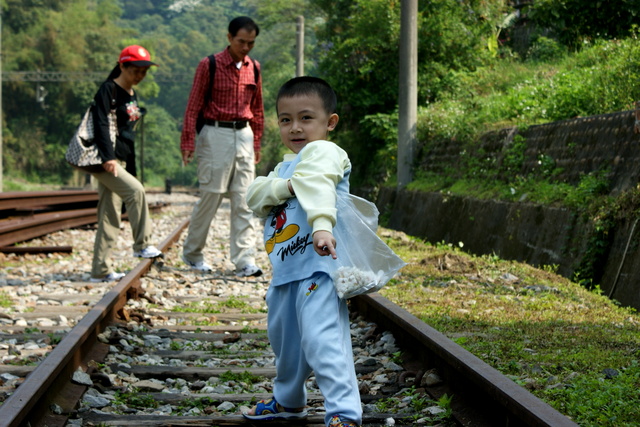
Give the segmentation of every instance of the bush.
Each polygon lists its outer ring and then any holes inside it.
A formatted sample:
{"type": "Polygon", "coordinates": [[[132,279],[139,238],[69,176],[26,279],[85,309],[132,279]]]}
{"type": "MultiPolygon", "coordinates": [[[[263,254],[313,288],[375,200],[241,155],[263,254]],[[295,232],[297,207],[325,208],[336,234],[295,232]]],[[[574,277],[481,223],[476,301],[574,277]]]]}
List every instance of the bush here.
{"type": "Polygon", "coordinates": [[[527,53],[527,59],[531,61],[555,61],[561,59],[567,52],[566,48],[553,39],[542,36],[540,37],[532,44],[527,53]]]}

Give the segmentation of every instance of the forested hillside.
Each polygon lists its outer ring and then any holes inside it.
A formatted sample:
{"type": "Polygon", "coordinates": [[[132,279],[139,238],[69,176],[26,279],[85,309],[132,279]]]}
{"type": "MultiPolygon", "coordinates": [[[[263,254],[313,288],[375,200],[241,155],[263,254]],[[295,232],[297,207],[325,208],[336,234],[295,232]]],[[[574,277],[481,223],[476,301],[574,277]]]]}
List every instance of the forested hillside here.
{"type": "MultiPolygon", "coordinates": [[[[3,87],[4,173],[6,177],[22,178],[34,182],[68,183],[74,171],[64,162],[64,152],[68,141],[101,81],[93,79],[89,74],[78,78],[75,72],[96,73],[104,79],[115,64],[120,50],[128,44],[139,44],[148,48],[159,67],[153,69],[137,89],[140,100],[148,110],[144,123],[144,176],[147,183],[160,186],[167,177],[179,184],[194,185],[195,167],[182,168],[180,159],[179,146],[180,127],[195,68],[200,59],[225,47],[228,22],[238,15],[260,16],[253,3],[228,0],[187,1],[91,0],[55,0],[39,1],[3,0],[3,72],[6,78],[3,87]],[[68,79],[61,81],[12,81],[23,71],[68,72],[68,79]],[[37,101],[38,85],[47,93],[42,102],[37,101]]],[[[279,12],[279,20],[270,22],[256,18],[262,29],[257,45],[251,55],[263,63],[266,106],[272,105],[273,92],[281,83],[295,74],[294,52],[296,4],[289,2],[290,14],[279,12]]]]}
{"type": "MultiPolygon", "coordinates": [[[[305,17],[305,73],[329,79],[339,94],[341,122],[333,137],[354,159],[353,185],[372,188],[392,179],[395,171],[400,0],[149,0],[2,0],[2,113],[5,190],[10,190],[8,178],[68,185],[74,173],[63,159],[68,139],[101,81],[70,74],[62,81],[20,81],[20,72],[96,73],[105,79],[123,46],[136,43],[147,47],[158,65],[138,88],[142,103],[150,110],[144,121],[144,177],[148,185],[160,186],[167,177],[177,184],[194,185],[194,166],[182,168],[179,153],[180,126],[195,66],[201,58],[225,47],[228,20],[241,14],[253,16],[262,29],[251,55],[262,63],[268,122],[260,171],[270,170],[282,151],[276,134],[273,105],[276,89],[295,73],[296,17],[301,14],[305,17]]],[[[465,139],[472,143],[481,131],[514,124],[522,126],[581,115],[597,114],[628,108],[640,95],[640,51],[637,32],[640,4],[635,1],[584,2],[577,0],[538,0],[531,2],[496,0],[419,0],[419,139],[423,145],[434,139],[465,139]]]]}

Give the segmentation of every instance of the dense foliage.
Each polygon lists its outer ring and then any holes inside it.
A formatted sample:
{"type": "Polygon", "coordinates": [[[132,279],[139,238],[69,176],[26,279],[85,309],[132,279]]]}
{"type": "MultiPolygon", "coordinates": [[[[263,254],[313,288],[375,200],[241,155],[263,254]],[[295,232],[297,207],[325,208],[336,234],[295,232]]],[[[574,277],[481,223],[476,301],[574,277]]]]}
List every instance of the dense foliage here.
{"type": "MultiPolygon", "coordinates": [[[[69,138],[100,83],[115,65],[119,51],[128,44],[140,44],[148,48],[159,67],[153,69],[137,89],[140,102],[150,110],[140,131],[138,158],[146,183],[159,186],[169,177],[176,184],[195,185],[195,164],[183,168],[180,161],[179,144],[180,127],[195,68],[200,59],[225,47],[228,22],[237,15],[254,15],[262,30],[252,56],[262,62],[266,105],[272,108],[274,92],[282,82],[294,75],[295,18],[287,22],[274,20],[276,3],[258,6],[259,2],[214,1],[210,0],[161,1],[115,0],[3,0],[3,72],[12,79],[3,84],[3,151],[5,176],[36,182],[72,183],[74,172],[64,161],[64,153],[69,138]],[[62,81],[26,81],[19,78],[23,71],[62,72],[62,81]],[[260,7],[272,14],[271,22],[262,25],[260,7]],[[42,93],[46,94],[40,103],[36,98],[42,93]]],[[[292,17],[302,3],[290,2],[286,4],[292,17]]],[[[279,145],[266,142],[266,154],[279,145]]],[[[268,140],[275,140],[271,122],[268,131],[268,140]]],[[[269,160],[280,153],[265,156],[269,160]]]]}
{"type": "Polygon", "coordinates": [[[635,0],[618,0],[596,1],[568,0],[537,0],[532,2],[530,7],[524,9],[524,13],[535,23],[537,27],[547,32],[554,38],[558,39],[562,44],[573,47],[578,47],[583,41],[592,41],[596,39],[606,39],[627,38],[629,29],[635,24],[637,25],[640,17],[640,3],[635,0]]]}
{"type": "MultiPolygon", "coordinates": [[[[392,183],[395,170],[400,11],[401,0],[93,0],[2,0],[2,70],[4,74],[2,112],[4,178],[63,184],[72,184],[73,173],[63,156],[69,138],[99,84],[113,66],[121,48],[134,43],[146,46],[160,66],[137,88],[141,101],[148,109],[140,135],[145,182],[158,187],[169,177],[177,184],[195,185],[195,167],[181,167],[179,148],[180,128],[194,69],[201,58],[226,46],[227,21],[241,13],[253,16],[262,29],[252,56],[262,62],[267,123],[260,173],[270,170],[282,153],[274,117],[274,98],[278,87],[295,73],[296,16],[305,14],[305,73],[326,78],[337,88],[341,120],[333,138],[349,152],[354,164],[353,181],[354,191],[373,191],[385,182],[392,183]],[[25,81],[15,77],[20,72],[36,70],[69,73],[60,81],[25,81]]],[[[521,126],[629,109],[640,96],[640,43],[637,26],[640,4],[637,0],[586,1],[574,0],[535,0],[528,2],[500,0],[431,0],[418,2],[419,47],[419,144],[456,140],[473,145],[481,133],[509,126],[521,126]]],[[[458,340],[477,353],[490,355],[488,362],[521,380],[533,380],[534,392],[585,425],[624,425],[636,400],[624,400],[638,385],[637,344],[620,333],[632,346],[606,341],[587,346],[564,368],[554,360],[565,343],[566,332],[553,341],[534,330],[527,339],[534,343],[553,343],[542,358],[525,360],[526,364],[540,363],[545,369],[530,376],[523,367],[500,362],[522,359],[521,352],[513,354],[513,335],[504,334],[491,322],[530,325],[529,312],[548,312],[547,306],[532,306],[519,317],[496,319],[495,313],[506,313],[502,306],[485,312],[445,311],[474,301],[487,293],[486,288],[468,291],[473,298],[452,303],[447,295],[436,304],[419,304],[436,312],[415,313],[447,333],[457,333],[457,325],[479,325],[498,337],[491,340],[458,340]],[[574,371],[580,375],[569,388],[542,388],[550,373],[570,382],[574,371]],[[626,374],[608,387],[599,373],[603,367],[617,367],[626,374]],[[483,346],[494,341],[503,346],[493,354],[483,346]],[[614,355],[617,364],[609,366],[612,346],[624,350],[614,355]]],[[[583,204],[602,193],[602,176],[588,176],[573,190],[552,182],[553,172],[541,157],[541,176],[523,177],[516,174],[526,142],[516,139],[499,170],[488,168],[481,160],[468,156],[459,164],[441,166],[442,174],[417,173],[413,188],[437,191],[475,190],[496,198],[511,188],[525,189],[533,200],[583,204]]],[[[437,273],[418,271],[416,288],[423,292],[439,289],[464,296],[456,283],[466,284],[469,274],[447,286],[420,281],[437,273]]],[[[599,227],[606,232],[618,215],[636,211],[611,208],[604,204],[599,227]]],[[[499,291],[506,293],[493,301],[521,300],[532,291],[505,284],[499,291]]],[[[411,307],[421,300],[404,289],[396,295],[391,285],[386,290],[399,301],[411,299],[411,307]]],[[[595,325],[593,330],[602,330],[597,318],[571,320],[562,312],[557,319],[595,325]]],[[[552,319],[540,328],[542,334],[554,331],[560,320],[552,319]]],[[[586,312],[581,304],[570,315],[586,312]]],[[[592,335],[586,334],[580,342],[590,342],[592,335]]],[[[637,206],[636,197],[627,203],[637,206]]]]}
{"type": "MultiPolygon", "coordinates": [[[[322,43],[319,53],[321,74],[327,78],[337,90],[343,102],[340,111],[343,122],[338,133],[338,140],[354,158],[369,160],[355,165],[354,177],[357,187],[373,187],[386,179],[390,172],[383,164],[395,158],[395,113],[397,106],[399,57],[400,1],[376,0],[346,0],[336,1],[316,0],[326,14],[326,26],[317,34],[322,43]],[[384,145],[391,141],[391,150],[384,145]]],[[[437,0],[428,2],[419,2],[418,34],[419,104],[427,105],[458,86],[457,73],[468,72],[485,63],[489,59],[488,41],[495,36],[494,29],[505,9],[503,1],[472,1],[437,0]]]]}
{"type": "MultiPolygon", "coordinates": [[[[395,174],[400,0],[306,0],[262,2],[258,0],[1,0],[3,19],[3,73],[7,73],[3,87],[3,156],[5,176],[43,182],[70,184],[73,172],[62,160],[67,141],[100,82],[114,65],[119,49],[133,43],[145,45],[159,64],[138,88],[139,97],[150,113],[144,121],[144,181],[157,186],[170,177],[176,184],[195,184],[195,166],[181,167],[178,136],[196,62],[225,46],[228,20],[242,13],[254,16],[262,30],[252,54],[263,66],[267,126],[260,174],[270,170],[283,153],[273,118],[276,89],[295,73],[296,17],[305,15],[305,73],[327,78],[338,91],[341,122],[333,138],[349,152],[354,161],[353,184],[356,189],[373,190],[395,174]],[[17,72],[39,70],[87,75],[66,74],[62,81],[26,81],[15,78],[17,72]]],[[[625,109],[640,96],[638,41],[633,24],[640,13],[638,3],[630,0],[588,3],[571,0],[538,0],[517,8],[507,0],[435,0],[418,3],[420,139],[423,144],[434,138],[473,139],[480,132],[505,125],[537,123],[625,109]]]]}

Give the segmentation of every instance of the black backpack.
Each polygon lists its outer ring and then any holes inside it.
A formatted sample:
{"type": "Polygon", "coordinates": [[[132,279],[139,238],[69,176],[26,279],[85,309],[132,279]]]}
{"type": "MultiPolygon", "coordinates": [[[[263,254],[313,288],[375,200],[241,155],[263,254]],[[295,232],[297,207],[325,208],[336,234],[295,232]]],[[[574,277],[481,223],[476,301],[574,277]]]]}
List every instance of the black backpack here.
{"type": "MultiPolygon", "coordinates": [[[[196,130],[198,134],[203,127],[205,123],[204,114],[204,109],[210,100],[211,92],[215,74],[216,66],[216,62],[214,54],[208,56],[209,62],[209,86],[207,91],[205,94],[205,100],[203,106],[198,115],[196,123],[196,130]]],[[[252,61],[254,68],[255,83],[258,85],[259,77],[259,71],[255,62],[256,61],[252,61]]]]}

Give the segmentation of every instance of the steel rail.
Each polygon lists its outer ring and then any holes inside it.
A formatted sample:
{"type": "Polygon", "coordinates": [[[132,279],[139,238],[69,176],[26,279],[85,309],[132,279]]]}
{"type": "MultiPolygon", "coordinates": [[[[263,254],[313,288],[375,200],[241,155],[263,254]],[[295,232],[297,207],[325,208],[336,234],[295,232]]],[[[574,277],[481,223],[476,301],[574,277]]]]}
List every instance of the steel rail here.
{"type": "MultiPolygon", "coordinates": [[[[526,426],[575,427],[577,424],[439,332],[378,294],[355,297],[351,300],[352,308],[378,324],[382,328],[390,330],[402,347],[417,351],[421,361],[420,366],[436,367],[446,385],[439,390],[429,390],[433,395],[451,394],[455,396],[452,406],[461,425],[488,426],[526,426]]],[[[72,384],[69,380],[79,366],[86,370],[90,360],[101,360],[100,354],[107,352],[104,346],[95,346],[96,338],[115,317],[125,304],[129,293],[136,290],[139,280],[152,266],[153,260],[143,260],[99,301],[78,324],[35,369],[0,408],[0,426],[39,425],[55,426],[64,424],[76,401],[80,398],[86,387],[72,384]],[[49,410],[52,403],[58,404],[63,410],[61,415],[55,415],[49,410]]],[[[159,247],[165,252],[188,225],[189,220],[185,220],[159,247]]],[[[63,195],[44,191],[40,196],[46,203],[33,202],[33,206],[52,204],[63,195]]],[[[10,193],[0,193],[0,202],[11,199],[10,193]]],[[[27,231],[13,230],[23,238],[27,231]]],[[[91,209],[93,213],[92,222],[96,220],[95,209],[91,209]]],[[[0,233],[0,247],[4,235],[0,233]]]]}
{"type": "MultiPolygon", "coordinates": [[[[155,260],[145,258],[104,296],[36,368],[4,403],[0,408],[0,425],[10,427],[25,425],[45,425],[49,426],[63,425],[67,418],[64,412],[69,413],[73,408],[65,407],[66,400],[75,403],[84,391],[85,386],[73,385],[70,380],[74,372],[80,367],[85,370],[94,357],[93,348],[98,336],[115,317],[118,311],[125,305],[128,293],[139,283],[139,279],[150,269],[155,260]],[[57,416],[50,411],[50,406],[55,403],[62,407],[63,414],[57,416]]],[[[167,251],[172,244],[178,240],[182,232],[188,225],[190,220],[186,219],[160,245],[161,251],[167,251]]],[[[103,348],[96,351],[107,351],[103,348]]]]}
{"type": "Polygon", "coordinates": [[[26,254],[37,254],[60,253],[73,253],[73,246],[63,245],[65,246],[51,246],[29,247],[20,247],[4,246],[0,246],[0,253],[26,254]]]}
{"type": "MultiPolygon", "coordinates": [[[[423,366],[436,366],[448,388],[448,394],[453,393],[457,398],[462,397],[464,406],[473,407],[476,412],[473,416],[481,415],[489,426],[577,427],[576,423],[547,404],[486,363],[419,319],[380,295],[376,293],[352,298],[353,307],[382,327],[389,329],[405,349],[424,349],[419,356],[424,360],[423,366]]],[[[471,425],[478,425],[476,418],[471,425]]]]}
{"type": "MultiPolygon", "coordinates": [[[[97,223],[97,207],[40,213],[12,218],[0,219],[0,247],[6,247],[16,243],[25,241],[61,230],[97,223]]],[[[162,207],[164,205],[150,205],[149,209],[153,211],[162,207]]],[[[126,211],[121,217],[123,220],[128,218],[126,211]]]]}
{"type": "Polygon", "coordinates": [[[21,209],[55,205],[80,203],[89,202],[98,202],[98,193],[94,190],[58,190],[56,191],[20,192],[0,192],[0,210],[21,209]]]}
{"type": "Polygon", "coordinates": [[[15,243],[28,240],[60,230],[77,227],[97,222],[97,212],[96,208],[89,208],[87,209],[79,209],[68,211],[53,212],[38,214],[31,216],[8,220],[0,221],[0,246],[8,246],[15,243]]]}

